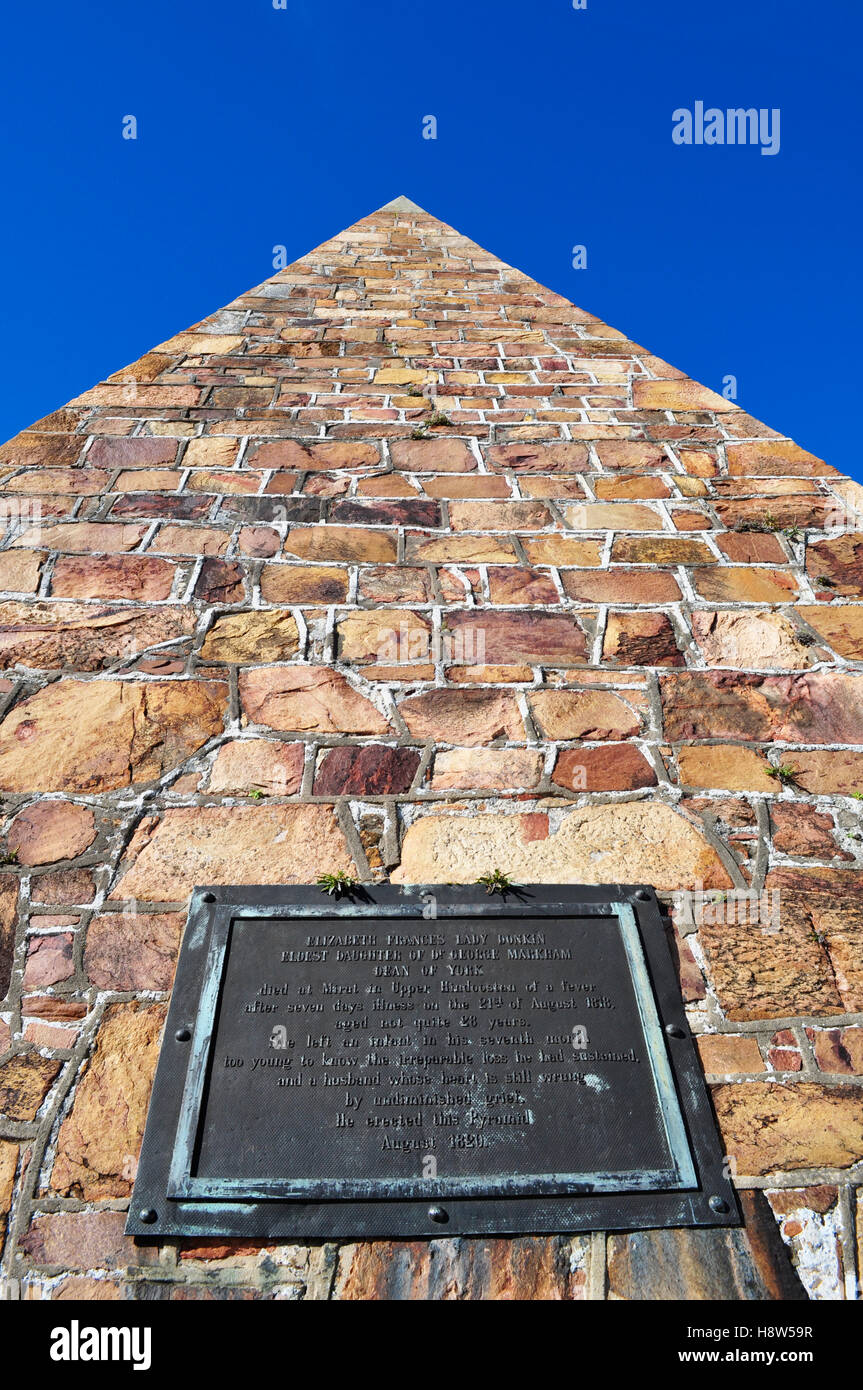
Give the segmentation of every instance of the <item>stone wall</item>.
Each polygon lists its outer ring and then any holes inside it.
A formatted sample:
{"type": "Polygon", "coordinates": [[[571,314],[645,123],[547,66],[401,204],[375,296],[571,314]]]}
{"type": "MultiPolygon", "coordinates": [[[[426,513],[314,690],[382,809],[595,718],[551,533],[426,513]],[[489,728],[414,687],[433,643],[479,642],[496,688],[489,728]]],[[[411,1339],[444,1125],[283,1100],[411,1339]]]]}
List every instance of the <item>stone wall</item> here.
{"type": "Polygon", "coordinates": [[[0,1209],[5,1215],[4,1288],[24,1298],[379,1297],[433,1298],[780,1297],[761,1252],[781,1233],[810,1297],[857,1296],[863,1127],[863,673],[863,491],[820,460],[419,210],[403,204],[374,214],[0,448],[6,530],[0,553],[0,790],[3,795],[0,888],[0,1209]],[[364,1246],[253,1246],[216,1241],[137,1246],[122,1233],[187,897],[195,883],[298,883],[341,868],[366,880],[468,882],[496,867],[517,881],[654,882],[674,913],[682,983],[723,1135],[747,1204],[747,1230],[364,1246]]]}

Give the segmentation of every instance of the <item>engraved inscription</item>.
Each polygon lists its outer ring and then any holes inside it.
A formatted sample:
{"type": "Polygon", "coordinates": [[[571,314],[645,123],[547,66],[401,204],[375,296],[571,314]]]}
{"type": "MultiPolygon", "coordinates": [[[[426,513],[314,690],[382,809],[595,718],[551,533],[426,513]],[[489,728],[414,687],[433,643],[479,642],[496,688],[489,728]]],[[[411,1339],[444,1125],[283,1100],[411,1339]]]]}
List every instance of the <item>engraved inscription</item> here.
{"type": "Polygon", "coordinates": [[[464,1179],[513,1173],[582,1175],[586,1189],[597,1175],[638,1170],[669,1168],[671,1159],[651,1062],[619,923],[615,917],[547,919],[526,929],[492,915],[481,921],[366,922],[238,919],[232,926],[213,1036],[193,1173],[203,1178],[464,1179]]]}

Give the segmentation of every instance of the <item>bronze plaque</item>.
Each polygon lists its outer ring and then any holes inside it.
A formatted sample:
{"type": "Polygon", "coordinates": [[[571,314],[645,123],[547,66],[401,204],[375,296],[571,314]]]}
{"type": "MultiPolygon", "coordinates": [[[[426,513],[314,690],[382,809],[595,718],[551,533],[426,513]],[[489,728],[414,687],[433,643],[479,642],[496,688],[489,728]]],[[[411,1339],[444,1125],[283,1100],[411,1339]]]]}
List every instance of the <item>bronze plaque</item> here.
{"type": "Polygon", "coordinates": [[[221,1234],[322,1238],[530,1232],[737,1223],[737,1206],[688,1029],[655,895],[644,887],[541,887],[493,897],[476,888],[395,889],[387,885],[334,903],[315,889],[200,889],[193,897],[127,1230],[140,1236],[221,1234]]]}

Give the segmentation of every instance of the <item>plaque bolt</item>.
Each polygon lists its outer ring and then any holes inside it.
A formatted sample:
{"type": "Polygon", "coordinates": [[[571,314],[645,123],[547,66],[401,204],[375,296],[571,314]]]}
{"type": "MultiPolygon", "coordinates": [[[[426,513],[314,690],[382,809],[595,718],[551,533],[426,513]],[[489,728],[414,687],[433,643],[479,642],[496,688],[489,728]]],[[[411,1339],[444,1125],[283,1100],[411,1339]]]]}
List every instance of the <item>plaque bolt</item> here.
{"type": "Polygon", "coordinates": [[[191,1036],[191,1030],[187,1027],[182,1027],[175,1032],[175,1039],[179,1042],[186,1042],[190,1040],[191,1036]]]}
{"type": "Polygon", "coordinates": [[[635,898],[640,901],[648,901],[650,898],[650,893],[645,889],[639,889],[634,894],[635,898]]]}
{"type": "Polygon", "coordinates": [[[718,1214],[723,1214],[729,1212],[729,1207],[727,1202],[722,1197],[714,1195],[709,1200],[709,1206],[712,1211],[718,1214]]]}
{"type": "Polygon", "coordinates": [[[157,1219],[157,1215],[156,1210],[145,1208],[139,1211],[139,1220],[145,1224],[153,1224],[157,1219]]]}
{"type": "Polygon", "coordinates": [[[216,901],[215,894],[211,893],[204,893],[201,900],[205,903],[212,903],[216,901]]]}
{"type": "Polygon", "coordinates": [[[428,1210],[428,1215],[431,1220],[437,1223],[443,1224],[448,1222],[449,1217],[445,1209],[437,1205],[431,1205],[428,1210]]]}
{"type": "Polygon", "coordinates": [[[678,1025],[670,1023],[665,1026],[665,1031],[668,1036],[676,1038],[684,1038],[686,1035],[685,1030],[678,1025]]]}

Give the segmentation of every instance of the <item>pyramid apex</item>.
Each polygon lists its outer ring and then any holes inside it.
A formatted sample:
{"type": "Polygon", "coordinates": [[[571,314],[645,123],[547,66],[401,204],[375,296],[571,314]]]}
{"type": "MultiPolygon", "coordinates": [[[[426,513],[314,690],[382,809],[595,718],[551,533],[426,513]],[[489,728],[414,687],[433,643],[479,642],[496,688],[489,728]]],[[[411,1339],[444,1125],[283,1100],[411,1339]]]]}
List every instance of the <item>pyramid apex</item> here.
{"type": "Polygon", "coordinates": [[[430,215],[425,210],[412,200],[403,195],[399,195],[383,206],[381,211],[408,212],[420,213],[424,215],[430,215]]]}

